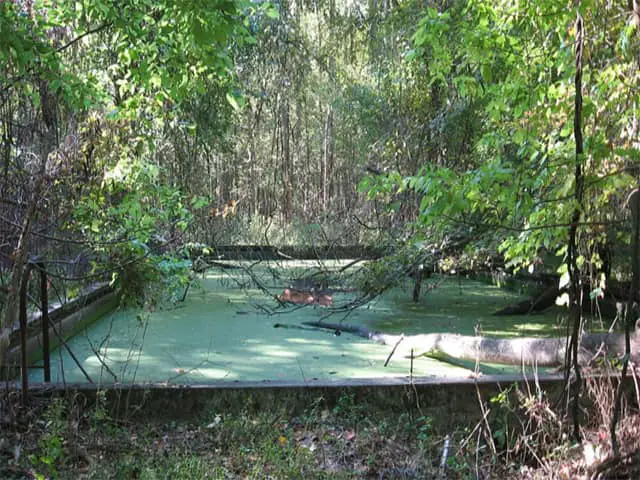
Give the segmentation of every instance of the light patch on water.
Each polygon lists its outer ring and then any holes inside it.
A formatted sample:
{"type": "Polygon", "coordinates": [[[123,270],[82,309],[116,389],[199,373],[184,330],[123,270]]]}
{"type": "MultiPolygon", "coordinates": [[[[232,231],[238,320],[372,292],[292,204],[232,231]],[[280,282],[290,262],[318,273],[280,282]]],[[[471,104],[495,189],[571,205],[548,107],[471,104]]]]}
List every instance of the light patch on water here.
{"type": "Polygon", "coordinates": [[[290,338],[286,339],[287,344],[288,343],[299,344],[303,344],[311,346],[319,346],[317,345],[327,346],[331,345],[331,342],[327,341],[315,341],[310,339],[296,338],[290,338]]]}

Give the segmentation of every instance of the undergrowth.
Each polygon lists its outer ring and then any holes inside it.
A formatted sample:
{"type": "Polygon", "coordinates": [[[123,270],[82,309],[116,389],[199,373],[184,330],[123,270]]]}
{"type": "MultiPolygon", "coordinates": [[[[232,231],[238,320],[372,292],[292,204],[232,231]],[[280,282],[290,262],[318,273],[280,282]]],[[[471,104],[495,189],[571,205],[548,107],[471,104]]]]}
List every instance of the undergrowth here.
{"type": "Polygon", "coordinates": [[[331,403],[322,397],[312,398],[302,410],[288,410],[284,404],[257,408],[249,401],[232,408],[221,408],[219,404],[189,414],[186,420],[177,420],[160,412],[136,418],[117,418],[111,414],[106,395],[100,392],[90,406],[83,395],[71,394],[32,401],[28,407],[20,407],[17,392],[4,392],[0,412],[0,479],[148,479],[315,478],[319,479],[526,478],[637,478],[640,420],[635,410],[626,405],[618,433],[622,450],[620,458],[612,462],[607,427],[611,413],[615,380],[594,377],[587,380],[583,444],[571,444],[564,419],[562,402],[553,402],[540,390],[530,386],[512,386],[478,404],[480,420],[474,424],[431,416],[420,408],[381,408],[347,391],[331,403]]]}

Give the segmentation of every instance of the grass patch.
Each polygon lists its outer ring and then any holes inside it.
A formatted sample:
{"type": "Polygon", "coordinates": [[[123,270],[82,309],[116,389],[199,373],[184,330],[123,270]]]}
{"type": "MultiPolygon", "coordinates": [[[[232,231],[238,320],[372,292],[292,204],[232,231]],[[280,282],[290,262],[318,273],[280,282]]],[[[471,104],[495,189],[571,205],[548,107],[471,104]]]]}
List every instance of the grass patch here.
{"type": "Polygon", "coordinates": [[[107,416],[100,396],[95,406],[84,408],[80,398],[55,398],[30,409],[28,426],[18,423],[1,434],[2,455],[7,461],[5,466],[0,466],[0,478],[130,479],[269,478],[429,478],[437,461],[439,447],[435,436],[430,436],[428,419],[405,412],[372,412],[364,405],[357,404],[354,396],[345,393],[331,408],[319,397],[300,413],[288,414],[284,409],[256,410],[251,407],[229,411],[209,410],[199,413],[193,421],[124,421],[107,416]]]}

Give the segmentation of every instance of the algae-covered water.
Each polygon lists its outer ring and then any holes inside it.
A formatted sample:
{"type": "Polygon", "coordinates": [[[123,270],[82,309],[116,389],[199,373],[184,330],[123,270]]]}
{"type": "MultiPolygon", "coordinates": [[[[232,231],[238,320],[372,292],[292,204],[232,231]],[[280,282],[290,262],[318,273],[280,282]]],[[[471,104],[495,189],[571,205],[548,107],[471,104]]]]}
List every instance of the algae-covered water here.
{"type": "MultiPolygon", "coordinates": [[[[347,333],[337,336],[332,332],[273,327],[276,322],[299,326],[304,320],[316,320],[327,316],[333,310],[317,306],[281,308],[277,302],[255,286],[249,276],[239,271],[217,271],[208,272],[198,287],[190,290],[186,301],[176,307],[160,309],[148,315],[134,309],[121,309],[110,314],[66,343],[94,383],[137,382],[201,383],[224,381],[307,381],[318,379],[341,379],[422,376],[447,377],[467,377],[471,371],[427,358],[415,359],[412,372],[409,359],[394,356],[388,367],[383,367],[391,349],[347,333]]],[[[413,333],[447,332],[507,336],[552,334],[558,321],[556,313],[535,316],[497,317],[491,314],[505,305],[521,299],[518,295],[481,282],[449,277],[423,281],[425,293],[418,304],[411,302],[411,285],[391,291],[349,314],[335,313],[325,320],[332,322],[342,321],[392,333],[413,333]]],[[[291,262],[284,266],[279,262],[277,270],[266,264],[255,270],[273,295],[280,293],[291,278],[304,273],[311,265],[291,262]]],[[[65,348],[52,352],[52,382],[78,383],[88,381],[65,348]]],[[[334,295],[334,306],[345,305],[355,294],[338,293],[334,295]]],[[[32,370],[31,381],[42,381],[42,370],[32,370]]],[[[494,366],[484,366],[484,371],[497,372],[494,366]]],[[[337,268],[338,264],[334,263],[324,267],[337,268]]]]}

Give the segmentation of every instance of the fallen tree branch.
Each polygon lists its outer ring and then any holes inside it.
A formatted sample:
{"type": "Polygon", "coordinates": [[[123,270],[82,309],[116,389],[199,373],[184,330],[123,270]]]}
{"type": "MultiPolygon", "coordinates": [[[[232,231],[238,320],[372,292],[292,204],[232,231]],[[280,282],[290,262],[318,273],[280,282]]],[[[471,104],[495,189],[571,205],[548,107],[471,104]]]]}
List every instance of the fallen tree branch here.
{"type": "MultiPolygon", "coordinates": [[[[450,357],[454,359],[515,365],[528,364],[544,367],[558,367],[564,365],[567,346],[566,337],[542,338],[527,337],[509,338],[497,338],[477,336],[469,336],[445,333],[422,334],[407,336],[388,334],[371,330],[363,326],[331,323],[320,321],[309,321],[302,324],[314,327],[345,332],[389,346],[395,345],[406,358],[413,349],[416,356],[425,356],[441,360],[450,357]],[[402,338],[402,347],[398,346],[402,338]]],[[[578,360],[585,366],[592,362],[594,353],[601,348],[606,355],[623,356],[625,351],[625,343],[624,334],[616,333],[597,333],[583,335],[578,360]]],[[[632,358],[637,361],[640,344],[638,325],[632,339],[632,358]]]]}
{"type": "MultiPolygon", "coordinates": [[[[279,323],[275,323],[272,328],[276,328],[293,329],[307,331],[319,331],[325,333],[332,333],[325,331],[327,330],[322,328],[316,327],[310,327],[312,326],[306,327],[302,326],[293,324],[279,323]]],[[[340,329],[336,329],[333,333],[337,335],[339,334],[340,329]]]]}

